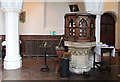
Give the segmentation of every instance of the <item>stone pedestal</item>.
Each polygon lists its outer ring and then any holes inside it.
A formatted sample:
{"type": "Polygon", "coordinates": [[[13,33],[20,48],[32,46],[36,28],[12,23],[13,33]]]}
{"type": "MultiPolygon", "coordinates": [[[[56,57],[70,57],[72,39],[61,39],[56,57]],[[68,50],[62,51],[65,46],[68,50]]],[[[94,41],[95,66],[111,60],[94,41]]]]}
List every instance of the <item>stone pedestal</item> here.
{"type": "Polygon", "coordinates": [[[90,62],[89,57],[90,57],[89,54],[91,52],[91,48],[95,46],[96,44],[96,42],[73,42],[65,41],[65,46],[68,46],[69,51],[71,54],[70,64],[70,68],[69,68],[71,72],[78,74],[83,74],[81,73],[90,71],[92,66],[90,66],[91,64],[90,65],[91,60],[90,62]]]}

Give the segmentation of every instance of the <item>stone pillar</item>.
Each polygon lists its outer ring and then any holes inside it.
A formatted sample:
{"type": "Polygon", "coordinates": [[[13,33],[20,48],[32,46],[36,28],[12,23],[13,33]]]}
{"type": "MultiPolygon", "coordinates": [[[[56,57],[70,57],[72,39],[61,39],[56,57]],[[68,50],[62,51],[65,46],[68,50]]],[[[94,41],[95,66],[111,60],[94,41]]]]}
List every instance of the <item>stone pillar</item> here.
{"type": "MultiPolygon", "coordinates": [[[[85,9],[87,13],[90,13],[96,15],[96,28],[95,32],[96,38],[96,43],[97,45],[100,41],[100,21],[101,15],[103,12],[104,4],[105,0],[84,0],[85,4],[85,9]]],[[[98,61],[99,63],[100,59],[100,55],[96,55],[98,54],[94,55],[96,56],[95,61],[97,62],[98,61]]]]}
{"type": "Polygon", "coordinates": [[[104,4],[105,0],[84,0],[85,4],[85,9],[87,13],[90,13],[96,15],[96,34],[95,32],[96,36],[96,41],[97,43],[100,42],[100,17],[103,12],[104,4]]]}
{"type": "Polygon", "coordinates": [[[3,9],[3,10],[5,13],[5,20],[6,34],[6,55],[4,61],[4,68],[7,69],[16,69],[21,67],[22,66],[22,62],[19,52],[20,54],[19,43],[19,24],[18,26],[19,20],[19,14],[20,10],[14,9],[3,9]]]}
{"type": "Polygon", "coordinates": [[[19,1],[17,0],[1,0],[2,8],[3,12],[4,10],[5,16],[5,22],[6,36],[5,34],[6,38],[5,36],[6,40],[6,55],[4,61],[4,69],[10,70],[15,69],[21,68],[22,66],[22,59],[20,55],[19,36],[19,14],[22,8],[22,2],[24,1],[20,0],[19,1]]]}
{"type": "Polygon", "coordinates": [[[100,42],[100,27],[101,15],[96,15],[96,34],[95,32],[96,36],[96,43],[100,42]]]}
{"type": "MultiPolygon", "coordinates": [[[[96,36],[96,43],[98,44],[100,41],[100,26],[101,20],[101,16],[102,15],[98,14],[96,16],[96,22],[95,20],[96,24],[96,34],[95,32],[96,36]]],[[[95,60],[96,62],[100,62],[101,60],[100,54],[99,56],[96,52],[95,54],[95,60]]]]}

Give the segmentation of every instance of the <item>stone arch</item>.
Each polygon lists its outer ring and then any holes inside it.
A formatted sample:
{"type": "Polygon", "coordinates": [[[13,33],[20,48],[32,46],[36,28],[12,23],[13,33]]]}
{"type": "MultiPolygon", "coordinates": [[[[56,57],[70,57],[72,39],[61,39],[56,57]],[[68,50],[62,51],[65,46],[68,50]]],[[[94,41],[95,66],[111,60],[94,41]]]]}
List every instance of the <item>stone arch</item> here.
{"type": "Polygon", "coordinates": [[[106,11],[102,14],[107,13],[113,17],[116,23],[118,20],[118,14],[116,12],[112,11],[106,11]]]}

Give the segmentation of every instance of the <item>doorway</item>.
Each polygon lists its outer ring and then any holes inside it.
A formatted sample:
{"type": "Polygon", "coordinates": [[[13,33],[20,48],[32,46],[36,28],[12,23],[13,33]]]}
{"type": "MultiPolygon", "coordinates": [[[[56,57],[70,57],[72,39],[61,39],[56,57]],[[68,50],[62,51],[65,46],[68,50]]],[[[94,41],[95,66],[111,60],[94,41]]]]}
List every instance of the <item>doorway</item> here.
{"type": "Polygon", "coordinates": [[[115,45],[115,21],[114,17],[110,14],[108,13],[104,13],[101,17],[101,29],[100,33],[101,31],[100,36],[100,41],[107,44],[108,45],[116,46],[115,45]]]}

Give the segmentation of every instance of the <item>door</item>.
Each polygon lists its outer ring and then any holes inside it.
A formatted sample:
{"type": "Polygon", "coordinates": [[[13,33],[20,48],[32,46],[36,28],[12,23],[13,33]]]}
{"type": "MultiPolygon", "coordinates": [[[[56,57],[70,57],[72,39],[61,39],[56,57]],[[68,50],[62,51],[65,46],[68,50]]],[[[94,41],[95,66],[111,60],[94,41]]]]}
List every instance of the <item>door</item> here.
{"type": "Polygon", "coordinates": [[[115,20],[114,19],[110,14],[106,13],[102,15],[101,18],[101,30],[100,41],[109,45],[115,46],[115,20]]]}

